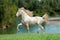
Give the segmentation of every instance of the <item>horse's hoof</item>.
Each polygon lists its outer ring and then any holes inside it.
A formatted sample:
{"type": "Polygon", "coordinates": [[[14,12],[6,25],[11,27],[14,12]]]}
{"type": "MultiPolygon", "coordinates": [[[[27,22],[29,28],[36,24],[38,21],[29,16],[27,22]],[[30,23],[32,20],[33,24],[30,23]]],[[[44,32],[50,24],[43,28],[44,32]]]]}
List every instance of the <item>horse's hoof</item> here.
{"type": "Polygon", "coordinates": [[[39,33],[39,31],[36,32],[39,33]]]}

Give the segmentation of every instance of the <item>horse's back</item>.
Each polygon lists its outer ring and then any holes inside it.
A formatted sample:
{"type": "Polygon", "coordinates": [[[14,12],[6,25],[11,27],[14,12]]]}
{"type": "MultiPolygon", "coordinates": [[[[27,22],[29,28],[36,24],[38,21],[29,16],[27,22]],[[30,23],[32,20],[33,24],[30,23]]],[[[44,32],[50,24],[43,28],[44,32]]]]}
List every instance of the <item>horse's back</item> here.
{"type": "Polygon", "coordinates": [[[33,17],[30,19],[36,20],[38,22],[43,22],[44,21],[43,17],[40,17],[36,16],[38,17],[33,17]]]}

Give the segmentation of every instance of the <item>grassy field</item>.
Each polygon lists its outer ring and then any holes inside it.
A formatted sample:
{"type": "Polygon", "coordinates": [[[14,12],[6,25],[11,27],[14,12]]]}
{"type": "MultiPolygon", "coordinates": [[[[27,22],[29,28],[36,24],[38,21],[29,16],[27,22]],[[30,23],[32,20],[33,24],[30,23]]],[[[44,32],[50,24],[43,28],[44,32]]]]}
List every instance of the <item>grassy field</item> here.
{"type": "Polygon", "coordinates": [[[6,34],[4,35],[0,35],[0,40],[60,40],[60,34],[6,34]]]}

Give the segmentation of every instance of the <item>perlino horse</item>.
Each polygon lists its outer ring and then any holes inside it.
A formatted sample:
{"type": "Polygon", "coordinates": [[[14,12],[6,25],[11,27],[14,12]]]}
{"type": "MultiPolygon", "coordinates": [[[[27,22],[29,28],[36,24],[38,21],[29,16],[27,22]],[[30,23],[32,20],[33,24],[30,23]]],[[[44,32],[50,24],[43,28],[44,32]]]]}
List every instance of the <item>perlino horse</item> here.
{"type": "Polygon", "coordinates": [[[46,23],[48,22],[48,17],[46,13],[43,17],[35,16],[37,17],[31,17],[28,15],[27,14],[24,10],[23,8],[21,9],[19,9],[16,15],[17,17],[21,15],[22,17],[21,23],[19,24],[18,24],[17,28],[19,32],[19,25],[22,25],[23,24],[27,26],[28,33],[29,31],[29,25],[34,24],[40,25],[39,26],[43,31],[44,29],[44,27],[42,25],[43,22],[47,22],[46,23]]]}

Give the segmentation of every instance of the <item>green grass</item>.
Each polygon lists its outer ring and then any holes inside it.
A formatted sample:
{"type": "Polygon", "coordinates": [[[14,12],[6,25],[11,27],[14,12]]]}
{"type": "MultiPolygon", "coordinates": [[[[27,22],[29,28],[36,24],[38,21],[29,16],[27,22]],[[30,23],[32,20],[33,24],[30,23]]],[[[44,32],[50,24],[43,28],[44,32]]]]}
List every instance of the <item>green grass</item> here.
{"type": "Polygon", "coordinates": [[[60,40],[60,34],[6,34],[4,35],[0,35],[0,40],[60,40]]]}

